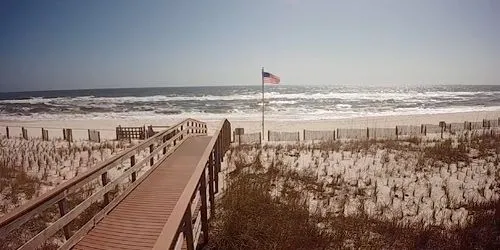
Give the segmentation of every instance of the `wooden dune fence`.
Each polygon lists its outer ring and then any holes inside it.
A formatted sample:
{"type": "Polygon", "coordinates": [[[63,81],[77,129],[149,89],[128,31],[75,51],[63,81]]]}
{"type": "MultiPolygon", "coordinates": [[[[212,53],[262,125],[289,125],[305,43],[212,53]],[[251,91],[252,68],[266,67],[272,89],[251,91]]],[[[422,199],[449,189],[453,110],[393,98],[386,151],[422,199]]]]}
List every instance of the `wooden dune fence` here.
{"type": "Polygon", "coordinates": [[[317,131],[307,130],[303,130],[303,139],[304,141],[315,140],[335,140],[336,138],[336,132],[335,130],[329,131],[317,131]]]}
{"type": "Polygon", "coordinates": [[[360,129],[342,128],[338,128],[337,131],[337,138],[340,139],[367,139],[368,137],[367,129],[366,128],[360,129]]]}
{"type": "Polygon", "coordinates": [[[256,133],[242,134],[234,134],[234,142],[239,145],[240,145],[261,144],[261,140],[262,136],[260,132],[256,133]]]}
{"type": "Polygon", "coordinates": [[[403,125],[400,125],[396,126],[396,132],[397,136],[418,136],[422,134],[422,126],[403,125]]]}
{"type": "Polygon", "coordinates": [[[88,133],[88,137],[89,141],[98,142],[100,142],[101,141],[100,132],[96,130],[90,130],[89,128],[88,133]]]}
{"type": "Polygon", "coordinates": [[[272,131],[268,131],[268,141],[300,141],[300,133],[298,132],[282,132],[272,131]]]}
{"type": "Polygon", "coordinates": [[[368,134],[368,138],[371,139],[393,139],[397,138],[396,129],[394,128],[367,128],[368,134]]]}

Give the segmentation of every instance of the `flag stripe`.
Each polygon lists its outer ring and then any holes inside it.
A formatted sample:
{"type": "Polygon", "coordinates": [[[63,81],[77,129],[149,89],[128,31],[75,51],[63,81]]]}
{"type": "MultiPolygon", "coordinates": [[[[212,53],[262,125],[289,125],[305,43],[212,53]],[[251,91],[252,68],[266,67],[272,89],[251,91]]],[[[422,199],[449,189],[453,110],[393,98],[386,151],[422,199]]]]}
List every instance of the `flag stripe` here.
{"type": "Polygon", "coordinates": [[[279,77],[268,72],[263,72],[262,75],[264,83],[278,84],[280,83],[280,79],[279,77]]]}

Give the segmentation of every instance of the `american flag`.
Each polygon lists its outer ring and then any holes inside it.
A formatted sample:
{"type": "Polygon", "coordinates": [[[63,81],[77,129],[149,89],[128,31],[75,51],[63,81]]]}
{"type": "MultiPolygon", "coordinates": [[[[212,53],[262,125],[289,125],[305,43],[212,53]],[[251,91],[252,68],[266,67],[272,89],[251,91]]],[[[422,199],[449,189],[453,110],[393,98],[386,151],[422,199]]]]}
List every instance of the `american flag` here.
{"type": "Polygon", "coordinates": [[[277,76],[267,72],[262,72],[262,75],[264,83],[279,84],[280,82],[280,78],[277,76]]]}

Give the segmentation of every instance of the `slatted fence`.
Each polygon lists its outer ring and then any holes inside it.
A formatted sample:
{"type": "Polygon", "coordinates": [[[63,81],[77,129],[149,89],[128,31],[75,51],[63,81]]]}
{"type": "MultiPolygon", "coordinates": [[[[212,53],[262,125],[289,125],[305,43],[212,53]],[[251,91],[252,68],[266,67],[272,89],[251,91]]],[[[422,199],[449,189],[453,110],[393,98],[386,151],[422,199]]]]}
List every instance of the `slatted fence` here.
{"type": "Polygon", "coordinates": [[[396,134],[399,136],[418,136],[422,134],[422,128],[421,126],[405,125],[397,125],[396,128],[396,134]]]}
{"type": "Polygon", "coordinates": [[[397,138],[396,132],[395,128],[368,128],[368,138],[371,139],[393,139],[397,138]]]}
{"type": "Polygon", "coordinates": [[[238,145],[244,145],[261,144],[261,142],[262,136],[260,132],[256,133],[242,134],[234,134],[234,142],[238,145]]]}
{"type": "Polygon", "coordinates": [[[98,142],[100,142],[101,141],[100,132],[96,130],[93,130],[89,129],[88,132],[88,137],[89,141],[98,142]]]}
{"type": "Polygon", "coordinates": [[[272,131],[268,131],[268,141],[300,141],[300,133],[298,132],[282,132],[272,131]]]}
{"type": "Polygon", "coordinates": [[[335,130],[327,131],[329,130],[319,131],[307,130],[303,130],[303,140],[307,141],[316,140],[335,140],[336,136],[336,134],[335,130]]]}
{"type": "Polygon", "coordinates": [[[368,137],[368,133],[366,128],[364,129],[360,129],[342,128],[338,128],[337,131],[337,138],[340,139],[367,139],[368,137]]]}

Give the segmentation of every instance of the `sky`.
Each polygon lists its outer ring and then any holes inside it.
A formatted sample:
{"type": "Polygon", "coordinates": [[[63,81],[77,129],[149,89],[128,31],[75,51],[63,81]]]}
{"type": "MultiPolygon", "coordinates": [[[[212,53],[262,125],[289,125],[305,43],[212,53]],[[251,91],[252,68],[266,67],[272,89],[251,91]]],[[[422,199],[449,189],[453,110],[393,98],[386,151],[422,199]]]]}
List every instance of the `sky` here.
{"type": "Polygon", "coordinates": [[[41,90],[166,86],[245,85],[261,84],[260,73],[262,68],[281,77],[283,84],[303,85],[312,84],[359,85],[500,84],[500,0],[364,0],[338,1],[292,0],[130,1],[126,0],[86,1],[20,1],[2,0],[0,4],[0,92],[41,90]]]}

